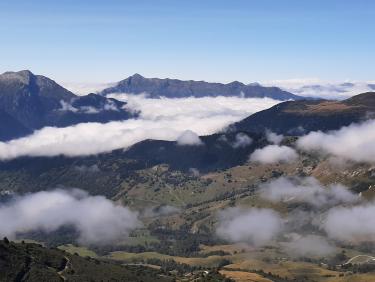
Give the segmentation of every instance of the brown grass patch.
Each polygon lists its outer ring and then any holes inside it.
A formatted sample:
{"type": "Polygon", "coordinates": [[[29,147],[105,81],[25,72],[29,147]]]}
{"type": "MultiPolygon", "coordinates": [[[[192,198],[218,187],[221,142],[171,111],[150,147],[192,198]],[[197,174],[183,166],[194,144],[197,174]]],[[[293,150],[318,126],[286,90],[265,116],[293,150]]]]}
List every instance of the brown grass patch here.
{"type": "Polygon", "coordinates": [[[272,280],[267,279],[258,274],[249,272],[238,271],[220,270],[219,273],[238,282],[272,282],[272,280]]]}

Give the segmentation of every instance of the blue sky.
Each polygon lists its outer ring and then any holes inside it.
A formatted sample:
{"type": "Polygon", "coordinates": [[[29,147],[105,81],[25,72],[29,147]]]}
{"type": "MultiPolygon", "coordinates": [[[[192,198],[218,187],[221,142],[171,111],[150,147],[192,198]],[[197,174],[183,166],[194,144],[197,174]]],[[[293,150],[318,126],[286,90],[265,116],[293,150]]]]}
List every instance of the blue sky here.
{"type": "Polygon", "coordinates": [[[320,78],[326,80],[375,80],[375,35],[375,1],[369,0],[259,0],[207,1],[152,0],[123,1],[109,0],[103,1],[89,0],[85,1],[69,0],[53,1],[1,0],[0,5],[0,71],[29,69],[36,73],[47,75],[59,81],[95,82],[116,81],[137,72],[148,77],[166,77],[226,82],[236,80],[246,82],[300,78],[320,78]]]}

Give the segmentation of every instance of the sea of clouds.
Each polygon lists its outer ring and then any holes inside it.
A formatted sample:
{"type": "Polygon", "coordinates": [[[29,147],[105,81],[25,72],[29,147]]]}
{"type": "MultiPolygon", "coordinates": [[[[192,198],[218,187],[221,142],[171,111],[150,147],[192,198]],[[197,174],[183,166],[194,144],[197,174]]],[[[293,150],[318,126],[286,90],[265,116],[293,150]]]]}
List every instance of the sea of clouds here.
{"type": "MultiPolygon", "coordinates": [[[[272,99],[248,99],[237,97],[215,97],[172,99],[150,99],[145,95],[116,94],[111,96],[127,102],[126,109],[140,113],[138,119],[105,123],[85,123],[63,128],[43,128],[26,137],[5,142],[0,142],[0,159],[4,160],[24,156],[52,156],[61,155],[74,156],[95,154],[128,147],[143,140],[150,139],[172,140],[183,146],[201,146],[199,135],[211,134],[253,113],[270,107],[280,102],[272,99]]],[[[343,184],[323,185],[313,178],[280,178],[259,186],[259,197],[275,204],[280,203],[287,204],[292,203],[310,205],[310,212],[296,208],[286,215],[272,209],[251,209],[231,208],[220,212],[217,235],[232,242],[246,242],[259,247],[276,240],[291,254],[306,255],[304,254],[323,255],[335,251],[337,242],[352,244],[375,241],[374,202],[367,202],[351,192],[343,184]],[[315,233],[304,234],[306,224],[315,228],[315,233]]],[[[0,207],[0,235],[14,237],[17,233],[38,229],[53,231],[65,225],[72,225],[79,231],[81,242],[95,243],[116,240],[127,235],[131,230],[140,226],[137,214],[124,207],[117,206],[103,197],[98,196],[92,197],[81,191],[73,190],[69,191],[55,190],[20,196],[0,207]]],[[[313,152],[355,162],[375,163],[375,120],[365,122],[344,127],[338,130],[327,132],[312,132],[299,138],[294,148],[282,144],[283,136],[268,132],[267,139],[271,144],[255,151],[250,157],[250,161],[265,163],[292,162],[297,159],[299,151],[313,152]]],[[[247,135],[239,134],[232,146],[238,147],[247,146],[253,141],[247,135]]]]}
{"type": "MultiPolygon", "coordinates": [[[[184,144],[184,140],[190,139],[186,144],[199,144],[198,135],[207,135],[217,132],[232,123],[240,120],[256,112],[270,107],[280,102],[269,98],[212,97],[169,99],[165,98],[157,99],[150,99],[145,95],[115,94],[111,97],[127,102],[126,109],[140,113],[139,118],[105,123],[83,123],[63,128],[47,127],[36,131],[31,135],[6,142],[0,142],[0,159],[4,160],[16,158],[22,156],[54,156],[59,155],[74,156],[89,155],[107,152],[117,149],[125,149],[138,142],[148,139],[167,140],[171,141],[180,140],[179,144],[184,144]]],[[[250,140],[238,140],[240,146],[250,140]]]]}

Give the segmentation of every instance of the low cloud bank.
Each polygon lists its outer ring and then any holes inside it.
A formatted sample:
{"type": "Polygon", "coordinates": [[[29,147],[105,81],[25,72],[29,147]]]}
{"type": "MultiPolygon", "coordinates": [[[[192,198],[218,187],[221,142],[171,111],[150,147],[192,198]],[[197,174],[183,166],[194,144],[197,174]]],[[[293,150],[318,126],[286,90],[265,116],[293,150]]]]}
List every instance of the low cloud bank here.
{"type": "Polygon", "coordinates": [[[277,86],[287,91],[301,96],[314,97],[329,99],[338,99],[340,100],[349,98],[349,97],[374,90],[373,85],[374,82],[356,81],[352,81],[332,82],[324,81],[314,78],[308,79],[300,79],[280,80],[270,81],[261,84],[272,86],[277,86]]]}
{"type": "Polygon", "coordinates": [[[351,192],[347,188],[340,184],[335,184],[324,186],[316,179],[312,177],[300,178],[291,178],[281,177],[273,181],[267,183],[261,186],[260,193],[261,197],[273,202],[303,202],[308,203],[316,207],[327,206],[334,206],[339,204],[352,203],[359,201],[359,197],[351,192]]]}
{"type": "Polygon", "coordinates": [[[128,120],[123,122],[112,122],[104,124],[98,123],[83,123],[69,127],[61,128],[47,127],[37,131],[33,134],[29,136],[7,142],[0,142],[0,159],[5,160],[15,158],[22,156],[55,156],[59,155],[74,156],[81,156],[109,152],[116,149],[126,148],[136,143],[146,139],[176,140],[181,133],[173,122],[166,122],[160,125],[152,121],[134,120],[128,120]]]}
{"type": "Polygon", "coordinates": [[[375,242],[375,203],[371,203],[363,206],[346,207],[339,207],[332,209],[328,212],[325,220],[322,225],[322,227],[330,237],[344,241],[356,243],[361,242],[375,242]]]}
{"type": "Polygon", "coordinates": [[[217,231],[218,236],[227,240],[234,242],[246,242],[256,246],[260,246],[268,243],[278,235],[282,228],[283,220],[278,213],[270,209],[259,209],[255,208],[244,210],[237,208],[230,208],[223,211],[219,214],[220,222],[217,231]]]}
{"type": "Polygon", "coordinates": [[[336,247],[327,241],[327,239],[321,236],[312,235],[302,236],[296,234],[292,241],[283,243],[282,245],[286,251],[292,255],[299,256],[326,256],[332,253],[336,250],[336,247]]]}
{"type": "Polygon", "coordinates": [[[340,184],[335,184],[324,186],[313,177],[301,178],[288,178],[282,177],[258,187],[261,198],[277,203],[282,202],[289,202],[293,204],[288,206],[288,214],[282,215],[273,209],[243,208],[229,208],[218,213],[217,235],[222,238],[231,242],[241,242],[259,246],[278,242],[290,255],[303,256],[325,256],[336,251],[335,242],[358,244],[365,242],[375,243],[375,202],[369,203],[340,184]],[[306,209],[305,203],[311,204],[312,208],[306,209]]]}
{"type": "Polygon", "coordinates": [[[147,94],[143,95],[117,94],[111,94],[106,97],[115,99],[128,103],[125,107],[129,110],[139,112],[142,119],[150,120],[191,118],[192,116],[196,120],[200,120],[214,117],[218,119],[224,118],[231,123],[242,119],[254,113],[271,107],[281,102],[270,98],[251,98],[229,97],[217,96],[219,97],[208,97],[196,98],[192,97],[182,98],[165,98],[155,99],[147,98],[147,94]]]}
{"type": "Polygon", "coordinates": [[[285,163],[294,161],[298,158],[298,154],[294,149],[287,146],[271,145],[269,145],[263,148],[259,149],[258,149],[253,152],[250,157],[250,161],[263,163],[266,164],[276,163],[281,162],[285,163]]]}
{"type": "Polygon", "coordinates": [[[338,130],[325,133],[319,131],[317,132],[312,132],[300,138],[297,142],[297,146],[301,149],[307,151],[314,151],[332,155],[340,158],[357,162],[362,162],[375,163],[375,120],[371,120],[360,124],[353,124],[342,128],[338,130]]]}
{"type": "Polygon", "coordinates": [[[129,147],[138,142],[148,139],[175,141],[184,131],[189,130],[194,132],[198,135],[212,134],[224,128],[230,124],[246,117],[253,113],[270,107],[280,102],[269,98],[259,99],[261,98],[216,97],[172,99],[149,99],[141,95],[134,96],[133,95],[113,95],[113,96],[127,102],[126,108],[135,112],[140,112],[140,118],[111,122],[105,124],[97,123],[83,123],[63,128],[46,127],[26,137],[5,142],[0,142],[0,160],[12,159],[22,156],[54,156],[58,155],[75,156],[96,154],[129,147]]]}
{"type": "Polygon", "coordinates": [[[128,236],[129,232],[133,229],[141,225],[137,218],[137,214],[122,206],[117,206],[111,201],[102,196],[89,196],[86,192],[76,189],[74,190],[58,190],[38,192],[15,198],[14,200],[0,206],[0,236],[6,236],[13,237],[19,232],[26,232],[36,230],[42,230],[47,232],[51,232],[67,225],[74,226],[79,233],[79,242],[84,243],[105,244],[128,236]]]}

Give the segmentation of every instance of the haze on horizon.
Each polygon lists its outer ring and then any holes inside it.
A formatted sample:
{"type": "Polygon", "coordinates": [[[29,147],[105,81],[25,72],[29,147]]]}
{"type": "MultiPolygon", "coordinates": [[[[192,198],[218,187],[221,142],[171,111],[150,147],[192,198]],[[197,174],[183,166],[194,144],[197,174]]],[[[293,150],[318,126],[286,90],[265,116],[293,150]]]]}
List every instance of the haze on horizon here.
{"type": "Polygon", "coordinates": [[[295,79],[299,81],[321,80],[326,81],[373,81],[375,58],[372,51],[375,40],[371,35],[375,24],[375,3],[371,1],[345,1],[333,0],[303,1],[289,0],[285,2],[273,0],[237,1],[185,1],[159,0],[155,6],[155,1],[67,1],[55,2],[37,0],[32,2],[0,1],[0,28],[2,36],[0,72],[25,69],[50,77],[59,82],[74,82],[97,83],[118,81],[137,72],[147,77],[174,78],[226,82],[237,80],[245,83],[295,79]]]}

